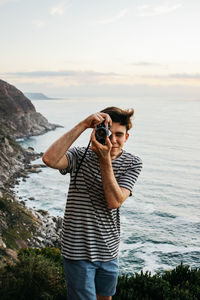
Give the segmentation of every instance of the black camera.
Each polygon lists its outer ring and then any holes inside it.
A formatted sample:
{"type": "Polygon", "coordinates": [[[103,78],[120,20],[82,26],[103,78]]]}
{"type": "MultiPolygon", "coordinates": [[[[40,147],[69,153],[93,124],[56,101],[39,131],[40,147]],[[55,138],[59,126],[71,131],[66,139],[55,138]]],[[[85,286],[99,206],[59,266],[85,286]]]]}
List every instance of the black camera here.
{"type": "Polygon", "coordinates": [[[105,119],[103,122],[96,126],[95,131],[95,136],[97,141],[102,144],[105,145],[106,137],[106,136],[110,136],[110,133],[111,135],[109,128],[110,130],[110,127],[109,122],[106,126],[105,123],[105,119]]]}

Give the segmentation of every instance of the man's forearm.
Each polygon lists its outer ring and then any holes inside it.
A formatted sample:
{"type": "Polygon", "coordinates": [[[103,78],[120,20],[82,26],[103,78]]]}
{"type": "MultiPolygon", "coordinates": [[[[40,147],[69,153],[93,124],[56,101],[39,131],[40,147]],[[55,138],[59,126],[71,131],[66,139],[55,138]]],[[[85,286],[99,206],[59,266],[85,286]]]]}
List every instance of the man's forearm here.
{"type": "Polygon", "coordinates": [[[114,175],[114,174],[112,166],[112,162],[110,158],[109,158],[105,160],[100,160],[100,169],[101,173],[102,181],[105,197],[107,204],[108,209],[112,209],[120,207],[121,205],[127,197],[129,195],[124,194],[122,190],[118,184],[114,175]]]}
{"type": "Polygon", "coordinates": [[[96,113],[89,116],[69,131],[62,136],[50,146],[44,154],[42,160],[43,158],[44,163],[48,165],[50,167],[58,169],[63,169],[67,167],[68,163],[67,159],[65,155],[66,152],[73,143],[81,134],[85,129],[90,128],[94,128],[105,120],[105,124],[111,122],[111,120],[108,114],[104,113],[100,113],[96,113]]]}
{"type": "Polygon", "coordinates": [[[83,122],[81,122],[78,124],[69,131],[64,134],[49,147],[46,151],[43,156],[43,161],[49,166],[55,168],[58,164],[59,162],[65,154],[66,152],[74,142],[81,134],[86,128],[83,122]]]}

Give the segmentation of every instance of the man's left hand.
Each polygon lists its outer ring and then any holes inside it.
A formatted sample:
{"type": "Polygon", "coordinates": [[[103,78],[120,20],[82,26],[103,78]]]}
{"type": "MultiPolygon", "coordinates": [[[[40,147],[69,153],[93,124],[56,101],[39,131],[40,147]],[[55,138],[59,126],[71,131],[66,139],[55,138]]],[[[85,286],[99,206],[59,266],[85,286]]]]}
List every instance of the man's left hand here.
{"type": "Polygon", "coordinates": [[[100,160],[106,160],[111,158],[110,153],[112,146],[112,144],[108,136],[106,136],[106,141],[105,139],[106,144],[104,145],[103,145],[96,140],[95,133],[95,129],[94,129],[91,135],[91,150],[98,156],[100,160]]]}

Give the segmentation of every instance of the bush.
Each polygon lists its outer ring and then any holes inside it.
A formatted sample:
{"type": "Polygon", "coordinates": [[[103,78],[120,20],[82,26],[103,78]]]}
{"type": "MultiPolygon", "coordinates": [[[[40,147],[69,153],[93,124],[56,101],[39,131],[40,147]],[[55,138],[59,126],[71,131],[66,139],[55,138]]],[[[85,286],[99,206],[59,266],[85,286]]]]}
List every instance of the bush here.
{"type": "MultiPolygon", "coordinates": [[[[5,300],[53,300],[62,300],[66,298],[66,287],[61,255],[59,249],[50,247],[41,249],[23,249],[18,252],[19,261],[15,264],[0,265],[0,299],[5,300]]],[[[200,269],[192,269],[188,266],[181,264],[171,271],[167,271],[153,275],[149,272],[145,272],[137,273],[132,276],[123,275],[119,277],[116,294],[112,300],[200,300],[200,269]]]]}
{"type": "Polygon", "coordinates": [[[126,276],[119,277],[116,293],[112,300],[178,300],[200,300],[200,269],[192,269],[188,266],[184,266],[182,263],[178,267],[170,271],[166,271],[162,274],[158,273],[152,276],[150,272],[142,273],[138,274],[138,273],[130,277],[126,276]]]}
{"type": "Polygon", "coordinates": [[[9,300],[9,299],[26,300],[36,299],[34,300],[46,299],[44,300],[51,299],[66,299],[66,290],[64,274],[61,262],[61,256],[59,252],[59,260],[58,255],[59,250],[54,248],[46,248],[41,250],[39,249],[33,249],[21,250],[19,253],[19,261],[14,265],[7,265],[0,269],[0,299],[9,300]]]}
{"type": "Polygon", "coordinates": [[[62,258],[61,253],[59,249],[54,247],[48,247],[44,248],[32,248],[20,249],[18,252],[18,258],[20,258],[24,256],[28,257],[41,255],[50,260],[57,263],[62,266],[62,258]]]}

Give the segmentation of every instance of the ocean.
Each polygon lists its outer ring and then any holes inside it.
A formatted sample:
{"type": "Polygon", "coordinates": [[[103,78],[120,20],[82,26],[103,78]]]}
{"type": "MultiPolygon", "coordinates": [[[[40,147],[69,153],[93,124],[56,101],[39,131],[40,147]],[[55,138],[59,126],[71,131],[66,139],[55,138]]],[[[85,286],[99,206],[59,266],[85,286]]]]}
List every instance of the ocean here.
{"type": "MultiPolygon", "coordinates": [[[[38,112],[42,113],[50,122],[64,126],[40,136],[19,140],[24,147],[32,146],[37,152],[44,152],[48,146],[66,131],[85,118],[90,114],[112,105],[127,108],[133,107],[135,111],[133,126],[129,139],[125,145],[125,150],[141,157],[143,164],[143,169],[134,188],[132,196],[127,199],[121,208],[121,240],[119,257],[120,273],[132,274],[136,272],[149,270],[153,273],[164,270],[170,270],[182,262],[193,267],[200,267],[200,140],[199,136],[200,128],[200,101],[151,98],[136,98],[130,99],[118,99],[105,98],[38,100],[32,101],[38,112]]],[[[20,184],[14,189],[26,202],[27,206],[47,210],[53,215],[63,217],[69,181],[69,175],[63,176],[56,170],[48,168],[42,168],[42,172],[30,175],[26,182],[20,180],[20,184]],[[32,196],[35,200],[29,200],[32,196]]],[[[89,129],[79,137],[75,144],[82,146],[87,146],[92,131],[89,129]]],[[[41,163],[40,159],[32,163],[41,163]]]]}

